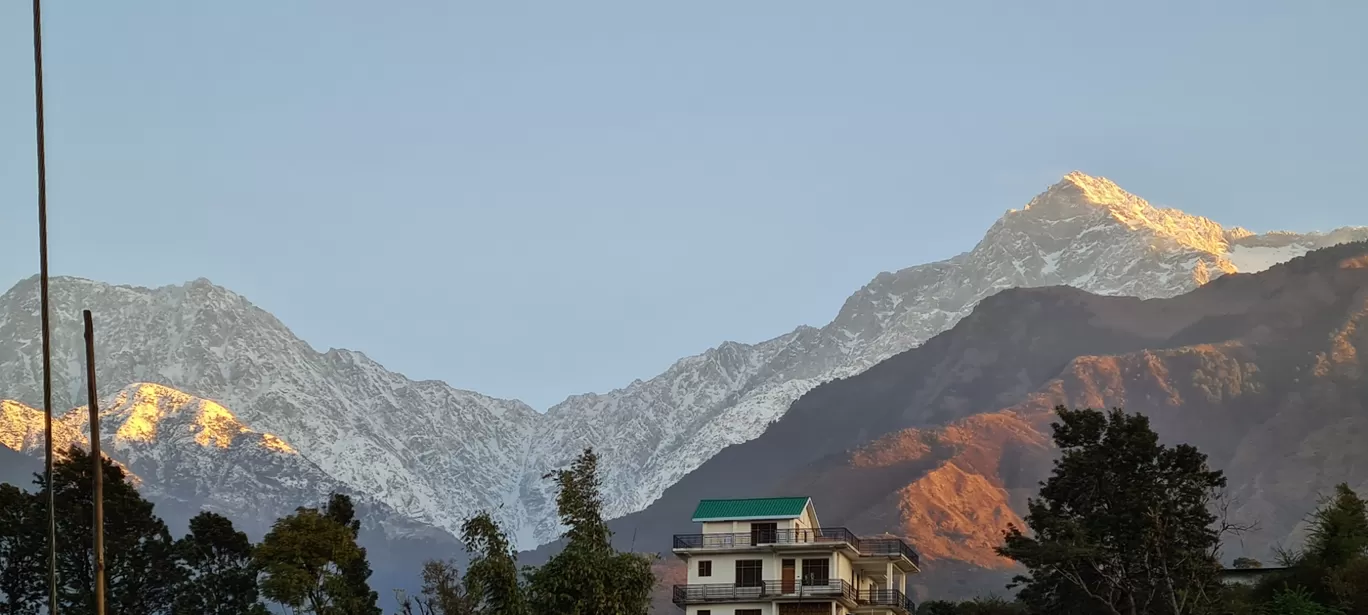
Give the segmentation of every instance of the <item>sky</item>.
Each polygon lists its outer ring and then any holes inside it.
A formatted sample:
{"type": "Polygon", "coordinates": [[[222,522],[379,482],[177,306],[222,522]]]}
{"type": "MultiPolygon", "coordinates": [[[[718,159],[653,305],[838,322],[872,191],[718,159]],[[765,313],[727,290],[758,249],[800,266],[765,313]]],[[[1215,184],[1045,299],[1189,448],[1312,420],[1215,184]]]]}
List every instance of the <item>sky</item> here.
{"type": "MultiPolygon", "coordinates": [[[[393,370],[547,408],[568,395],[616,389],[726,340],[754,342],[833,318],[845,298],[878,274],[969,250],[993,221],[1074,169],[1108,177],[1152,202],[1256,230],[1318,230],[1368,222],[1362,184],[1368,161],[1367,3],[1352,0],[1309,2],[876,1],[501,2],[319,0],[208,2],[149,1],[128,3],[47,2],[44,17],[51,272],[154,287],[205,277],[248,297],[321,351],[335,346],[363,351],[393,370]]],[[[27,1],[0,3],[0,289],[37,272],[31,15],[27,1]]]]}

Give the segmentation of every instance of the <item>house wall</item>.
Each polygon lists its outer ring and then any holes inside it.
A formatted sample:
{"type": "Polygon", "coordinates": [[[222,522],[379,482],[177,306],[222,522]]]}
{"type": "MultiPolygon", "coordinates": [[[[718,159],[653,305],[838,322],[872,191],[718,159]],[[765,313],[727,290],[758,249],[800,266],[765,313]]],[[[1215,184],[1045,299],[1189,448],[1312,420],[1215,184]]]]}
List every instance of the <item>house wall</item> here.
{"type": "Polygon", "coordinates": [[[777,606],[772,603],[733,603],[735,604],[715,605],[706,605],[690,606],[685,610],[686,615],[698,615],[704,611],[708,611],[710,615],[734,615],[737,610],[744,609],[761,609],[761,613],[765,615],[773,615],[777,614],[777,606]]]}

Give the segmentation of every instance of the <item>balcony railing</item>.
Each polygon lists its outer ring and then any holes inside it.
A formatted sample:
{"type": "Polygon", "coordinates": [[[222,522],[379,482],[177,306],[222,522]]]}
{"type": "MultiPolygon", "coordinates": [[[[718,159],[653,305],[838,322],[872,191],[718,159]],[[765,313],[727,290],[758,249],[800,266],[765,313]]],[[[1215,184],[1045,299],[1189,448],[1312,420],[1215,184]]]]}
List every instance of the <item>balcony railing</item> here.
{"type": "Polygon", "coordinates": [[[710,533],[674,535],[674,549],[729,548],[760,546],[847,543],[864,556],[903,556],[920,567],[919,555],[908,545],[899,538],[859,538],[846,528],[831,528],[778,529],[774,530],[759,529],[744,533],[710,533]]]}
{"type": "Polygon", "coordinates": [[[674,548],[732,548],[736,547],[825,543],[847,543],[853,547],[859,544],[859,539],[846,528],[805,528],[801,529],[781,529],[773,530],[759,529],[744,533],[713,533],[674,535],[674,548]]]}
{"type": "Polygon", "coordinates": [[[892,589],[866,589],[857,591],[857,603],[862,606],[873,606],[886,607],[902,611],[909,614],[915,613],[916,609],[914,602],[901,591],[892,589]]]}
{"type": "Polygon", "coordinates": [[[870,555],[903,556],[918,566],[920,566],[919,556],[913,549],[902,540],[897,538],[864,538],[859,540],[858,549],[862,555],[870,555]]]}
{"type": "Polygon", "coordinates": [[[694,604],[725,602],[739,602],[805,598],[835,600],[842,599],[852,602],[857,601],[857,593],[851,584],[841,579],[809,580],[805,582],[794,580],[770,580],[737,584],[709,584],[675,585],[673,589],[673,603],[679,606],[694,604]]]}

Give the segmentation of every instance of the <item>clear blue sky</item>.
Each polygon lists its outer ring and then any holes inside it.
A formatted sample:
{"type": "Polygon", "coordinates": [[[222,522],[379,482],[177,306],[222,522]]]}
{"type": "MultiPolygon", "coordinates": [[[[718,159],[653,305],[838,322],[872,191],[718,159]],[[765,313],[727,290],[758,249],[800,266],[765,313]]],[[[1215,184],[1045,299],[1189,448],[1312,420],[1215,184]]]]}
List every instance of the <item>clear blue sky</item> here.
{"type": "MultiPolygon", "coordinates": [[[[517,2],[240,0],[233,2],[48,2],[45,18],[53,273],[152,286],[208,277],[270,310],[317,348],[355,348],[414,378],[432,378],[545,408],[570,393],[602,391],[655,375],[675,360],[727,340],[756,341],[832,317],[846,296],[879,272],[942,258],[970,248],[992,221],[1073,169],[1106,176],[1152,201],[1258,230],[1367,224],[1368,110],[1368,3],[1351,0],[1307,2],[905,2],[517,2]]],[[[0,287],[36,273],[29,3],[0,2],[0,225],[5,235],[0,287]]]]}

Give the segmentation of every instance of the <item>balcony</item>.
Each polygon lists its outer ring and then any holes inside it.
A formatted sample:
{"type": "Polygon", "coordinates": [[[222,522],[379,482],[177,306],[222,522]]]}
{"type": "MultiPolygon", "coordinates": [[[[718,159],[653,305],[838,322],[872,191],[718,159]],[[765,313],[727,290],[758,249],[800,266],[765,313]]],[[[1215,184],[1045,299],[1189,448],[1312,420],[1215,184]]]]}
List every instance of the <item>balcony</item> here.
{"type": "Polygon", "coordinates": [[[920,568],[919,555],[908,545],[899,538],[865,538],[859,540],[858,549],[862,556],[900,556],[904,557],[920,568]]]}
{"type": "Polygon", "coordinates": [[[858,551],[861,556],[903,556],[919,567],[920,563],[918,554],[902,540],[897,538],[859,538],[846,528],[816,528],[767,530],[761,529],[743,533],[711,533],[674,535],[673,549],[728,549],[748,547],[802,545],[839,545],[846,544],[858,551]]]}
{"type": "Polygon", "coordinates": [[[915,603],[902,592],[895,589],[866,589],[857,591],[856,601],[858,608],[871,607],[883,609],[890,609],[902,613],[913,614],[916,610],[915,603]]]}
{"type": "Polygon", "coordinates": [[[826,544],[837,545],[844,543],[856,547],[860,540],[846,528],[805,528],[796,530],[790,529],[768,530],[762,529],[744,533],[711,533],[674,535],[674,549],[725,549],[758,546],[826,544]]]}
{"type": "Polygon", "coordinates": [[[680,607],[693,604],[809,599],[838,600],[853,604],[857,602],[857,593],[851,583],[838,579],[810,580],[806,582],[770,580],[746,584],[709,584],[677,585],[673,586],[673,603],[680,607]]]}

